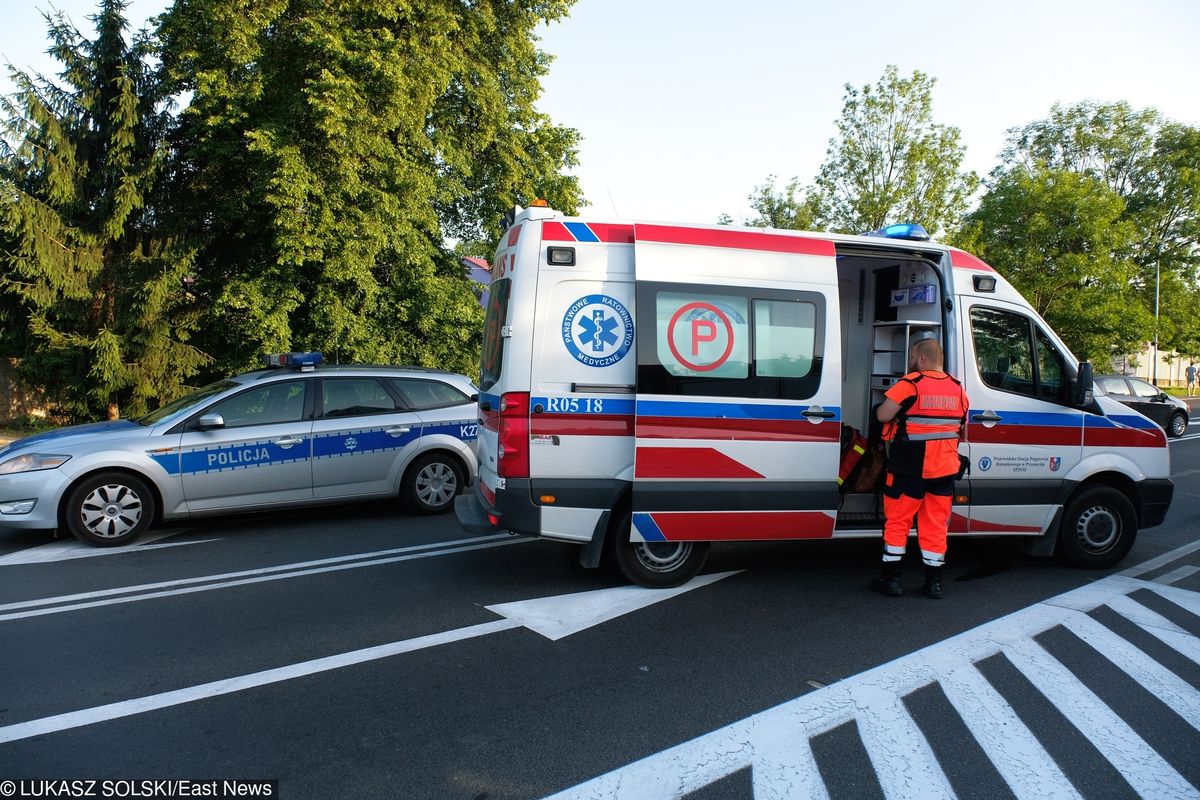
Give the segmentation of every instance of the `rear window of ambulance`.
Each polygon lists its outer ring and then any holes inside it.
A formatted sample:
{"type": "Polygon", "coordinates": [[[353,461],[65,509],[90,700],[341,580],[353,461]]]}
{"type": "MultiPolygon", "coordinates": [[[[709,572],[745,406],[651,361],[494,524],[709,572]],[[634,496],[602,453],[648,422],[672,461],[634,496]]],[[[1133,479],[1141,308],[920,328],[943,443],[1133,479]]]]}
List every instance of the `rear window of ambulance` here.
{"type": "Polygon", "coordinates": [[[481,359],[480,390],[487,391],[500,379],[503,359],[503,338],[500,330],[506,323],[509,300],[511,292],[511,279],[505,278],[492,282],[490,289],[489,305],[487,309],[481,359]]]}

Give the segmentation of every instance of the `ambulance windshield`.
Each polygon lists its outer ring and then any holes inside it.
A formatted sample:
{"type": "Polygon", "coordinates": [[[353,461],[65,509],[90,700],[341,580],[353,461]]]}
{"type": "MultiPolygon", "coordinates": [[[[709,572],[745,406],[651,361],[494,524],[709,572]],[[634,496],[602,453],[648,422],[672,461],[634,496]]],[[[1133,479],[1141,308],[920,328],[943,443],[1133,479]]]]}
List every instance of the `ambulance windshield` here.
{"type": "Polygon", "coordinates": [[[503,343],[502,328],[506,323],[509,300],[511,292],[511,279],[505,278],[492,282],[490,289],[489,305],[487,309],[481,361],[481,370],[479,386],[482,391],[488,391],[500,379],[503,357],[503,343]]]}

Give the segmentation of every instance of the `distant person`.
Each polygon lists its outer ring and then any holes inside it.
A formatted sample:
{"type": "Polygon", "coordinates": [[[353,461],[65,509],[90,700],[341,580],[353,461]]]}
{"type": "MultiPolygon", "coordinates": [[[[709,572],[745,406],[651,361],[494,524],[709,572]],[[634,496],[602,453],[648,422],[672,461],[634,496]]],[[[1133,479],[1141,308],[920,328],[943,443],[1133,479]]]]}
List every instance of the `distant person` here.
{"type": "Polygon", "coordinates": [[[1197,372],[1197,369],[1194,361],[1189,363],[1189,366],[1185,369],[1186,385],[1186,395],[1190,397],[1193,396],[1197,372]]]}
{"type": "Polygon", "coordinates": [[[923,339],[912,346],[909,356],[909,372],[889,389],[875,416],[885,427],[884,439],[891,441],[884,493],[885,520],[881,576],[870,581],[870,588],[889,596],[901,596],[901,565],[914,515],[917,519],[918,539],[925,570],[924,594],[934,600],[943,597],[942,580],[955,479],[961,468],[957,448],[969,407],[968,398],[959,381],[943,371],[943,349],[935,339],[923,339]]]}

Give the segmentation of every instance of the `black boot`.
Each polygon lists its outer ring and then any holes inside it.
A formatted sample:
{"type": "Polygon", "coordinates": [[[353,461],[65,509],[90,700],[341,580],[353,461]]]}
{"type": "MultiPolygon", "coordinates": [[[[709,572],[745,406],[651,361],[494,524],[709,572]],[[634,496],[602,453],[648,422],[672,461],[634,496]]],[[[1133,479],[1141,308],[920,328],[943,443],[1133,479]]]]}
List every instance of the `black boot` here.
{"type": "Polygon", "coordinates": [[[925,582],[923,587],[923,591],[926,596],[932,599],[942,599],[943,593],[941,578],[943,567],[941,566],[934,567],[925,566],[925,582]]]}
{"type": "Polygon", "coordinates": [[[881,576],[870,580],[869,588],[888,596],[900,596],[904,593],[900,581],[901,569],[901,562],[897,561],[882,562],[881,576]]]}

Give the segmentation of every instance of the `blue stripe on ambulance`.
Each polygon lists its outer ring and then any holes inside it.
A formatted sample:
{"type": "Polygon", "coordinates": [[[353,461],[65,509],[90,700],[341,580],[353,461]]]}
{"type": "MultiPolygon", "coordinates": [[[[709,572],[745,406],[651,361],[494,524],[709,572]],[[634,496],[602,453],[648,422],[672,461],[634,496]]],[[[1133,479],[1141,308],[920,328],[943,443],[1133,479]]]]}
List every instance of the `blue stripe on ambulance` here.
{"type": "Polygon", "coordinates": [[[582,242],[594,243],[600,241],[599,237],[590,229],[586,223],[578,222],[564,222],[563,224],[574,237],[577,241],[582,242]]]}
{"type": "MultiPolygon", "coordinates": [[[[993,413],[1002,418],[996,424],[1001,425],[1040,426],[1054,427],[1064,427],[1080,425],[1081,412],[1052,413],[1048,412],[1024,412],[1000,410],[993,413]]],[[[986,413],[984,409],[973,408],[968,413],[968,422],[977,422],[971,418],[979,414],[986,413]]]]}
{"type": "Polygon", "coordinates": [[[635,408],[635,400],[623,398],[559,396],[531,397],[531,407],[542,406],[544,413],[627,415],[633,415],[635,408]]]}
{"type": "Polygon", "coordinates": [[[635,528],[645,541],[650,542],[665,542],[666,538],[649,513],[634,513],[632,516],[633,524],[635,528]]]}

